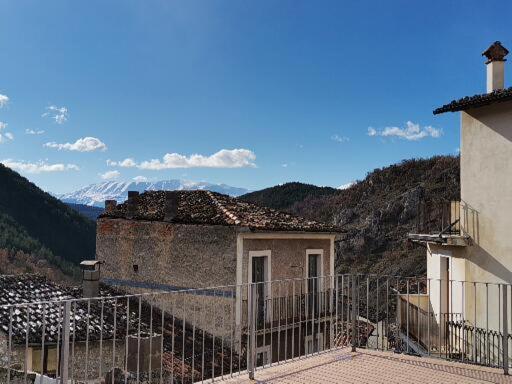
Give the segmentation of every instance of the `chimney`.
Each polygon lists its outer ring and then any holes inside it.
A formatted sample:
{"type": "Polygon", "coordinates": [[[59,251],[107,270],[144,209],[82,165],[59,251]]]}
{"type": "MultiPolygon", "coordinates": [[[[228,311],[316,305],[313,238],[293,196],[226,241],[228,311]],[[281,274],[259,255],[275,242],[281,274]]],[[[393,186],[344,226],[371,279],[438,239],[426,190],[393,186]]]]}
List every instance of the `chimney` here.
{"type": "Polygon", "coordinates": [[[164,219],[164,221],[170,222],[171,221],[176,218],[176,217],[178,213],[178,209],[179,199],[178,192],[174,191],[166,191],[165,196],[164,219]]]}
{"type": "Polygon", "coordinates": [[[97,260],[85,260],[80,263],[80,267],[82,270],[82,282],[83,298],[94,298],[99,296],[100,265],[104,263],[97,260]]]}
{"type": "Polygon", "coordinates": [[[105,211],[106,213],[110,213],[113,212],[117,205],[117,201],[115,200],[105,200],[105,211]]]}
{"type": "Polygon", "coordinates": [[[487,70],[487,93],[490,93],[496,90],[504,89],[504,64],[506,60],[505,57],[509,52],[506,48],[502,46],[501,42],[496,41],[485,51],[482,54],[482,56],[486,56],[487,60],[486,62],[487,70]]]}
{"type": "Polygon", "coordinates": [[[138,201],[139,193],[138,191],[128,191],[127,208],[127,217],[132,219],[135,215],[137,210],[137,205],[138,201]]]}

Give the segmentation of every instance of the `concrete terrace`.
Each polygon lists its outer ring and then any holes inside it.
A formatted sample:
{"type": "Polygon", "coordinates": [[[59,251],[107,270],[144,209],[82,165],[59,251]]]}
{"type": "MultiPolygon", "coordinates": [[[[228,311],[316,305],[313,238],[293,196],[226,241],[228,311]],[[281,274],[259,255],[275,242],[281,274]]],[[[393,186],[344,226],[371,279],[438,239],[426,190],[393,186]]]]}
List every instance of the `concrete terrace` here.
{"type": "Polygon", "coordinates": [[[409,356],[401,354],[360,349],[353,354],[348,347],[310,357],[285,363],[255,371],[255,381],[250,380],[247,374],[224,381],[231,384],[253,383],[322,384],[341,383],[345,384],[354,383],[441,383],[445,384],[478,383],[512,383],[512,377],[504,375],[502,370],[498,369],[446,361],[437,359],[409,356]]]}

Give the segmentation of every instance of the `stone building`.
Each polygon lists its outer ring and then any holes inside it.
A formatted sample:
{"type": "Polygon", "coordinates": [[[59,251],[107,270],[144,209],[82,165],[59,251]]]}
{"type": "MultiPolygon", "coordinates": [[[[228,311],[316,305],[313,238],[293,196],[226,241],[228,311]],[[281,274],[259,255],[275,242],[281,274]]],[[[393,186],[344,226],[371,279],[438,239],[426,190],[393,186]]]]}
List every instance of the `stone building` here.
{"type": "MultiPolygon", "coordinates": [[[[178,295],[160,295],[157,303],[165,309],[177,313],[211,333],[230,339],[234,333],[232,324],[243,329],[247,319],[247,283],[258,282],[258,299],[268,319],[277,306],[271,307],[278,298],[288,295],[287,306],[309,291],[324,292],[332,287],[332,280],[328,277],[334,273],[334,241],[339,228],[245,202],[225,195],[207,191],[148,191],[142,194],[130,192],[125,203],[118,205],[113,201],[106,201],[106,209],[97,222],[97,259],[103,262],[103,282],[118,285],[131,292],[140,292],[149,290],[173,292],[188,289],[197,289],[182,302],[188,304],[188,308],[166,301],[178,295]],[[192,319],[203,305],[202,316],[192,319]],[[204,287],[219,287],[214,290],[196,290],[204,287]]],[[[302,350],[328,338],[328,326],[323,324],[325,331],[313,341],[306,338],[304,333],[301,340],[293,340],[302,350]]],[[[260,357],[267,360],[281,352],[262,344],[260,357]]],[[[292,340],[282,341],[281,348],[292,340]]]]}

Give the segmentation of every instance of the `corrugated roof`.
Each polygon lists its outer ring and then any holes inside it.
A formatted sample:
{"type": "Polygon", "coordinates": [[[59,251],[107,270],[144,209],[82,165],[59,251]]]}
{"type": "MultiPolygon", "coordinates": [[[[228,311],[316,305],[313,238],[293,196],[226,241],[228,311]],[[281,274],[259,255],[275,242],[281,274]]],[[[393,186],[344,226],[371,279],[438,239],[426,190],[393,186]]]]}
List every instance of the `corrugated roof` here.
{"type": "MultiPolygon", "coordinates": [[[[178,207],[175,217],[170,222],[184,224],[221,225],[247,227],[253,230],[304,232],[326,232],[333,233],[341,231],[339,227],[318,222],[247,202],[222,194],[204,190],[202,191],[178,191],[172,192],[177,195],[178,207]]],[[[169,192],[161,191],[147,191],[137,197],[134,209],[130,210],[127,202],[119,205],[109,211],[102,214],[99,218],[118,218],[140,220],[165,221],[166,194],[169,192]]]]}

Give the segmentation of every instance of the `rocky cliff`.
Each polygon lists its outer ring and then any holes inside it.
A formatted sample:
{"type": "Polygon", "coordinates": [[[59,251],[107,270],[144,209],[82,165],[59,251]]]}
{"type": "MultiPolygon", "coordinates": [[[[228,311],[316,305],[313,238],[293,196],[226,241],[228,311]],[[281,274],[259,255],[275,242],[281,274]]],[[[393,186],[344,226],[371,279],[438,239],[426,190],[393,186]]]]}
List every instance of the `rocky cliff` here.
{"type": "MultiPolygon", "coordinates": [[[[281,208],[292,213],[342,226],[344,231],[336,247],[337,256],[336,263],[339,272],[355,271],[386,274],[417,275],[426,273],[425,249],[411,244],[406,240],[408,232],[415,230],[419,202],[433,202],[445,200],[455,200],[460,198],[459,167],[459,157],[449,156],[437,156],[429,159],[413,159],[372,171],[362,180],[357,182],[347,189],[332,191],[326,194],[324,190],[315,193],[309,185],[307,196],[281,208]]],[[[261,196],[254,193],[240,197],[252,201],[261,196]]],[[[288,194],[303,195],[299,192],[294,193],[288,189],[288,194]]],[[[294,183],[295,188],[301,189],[300,183],[294,183]]],[[[266,204],[260,198],[259,203],[266,204]]],[[[276,194],[282,185],[277,187],[276,194]]]]}

